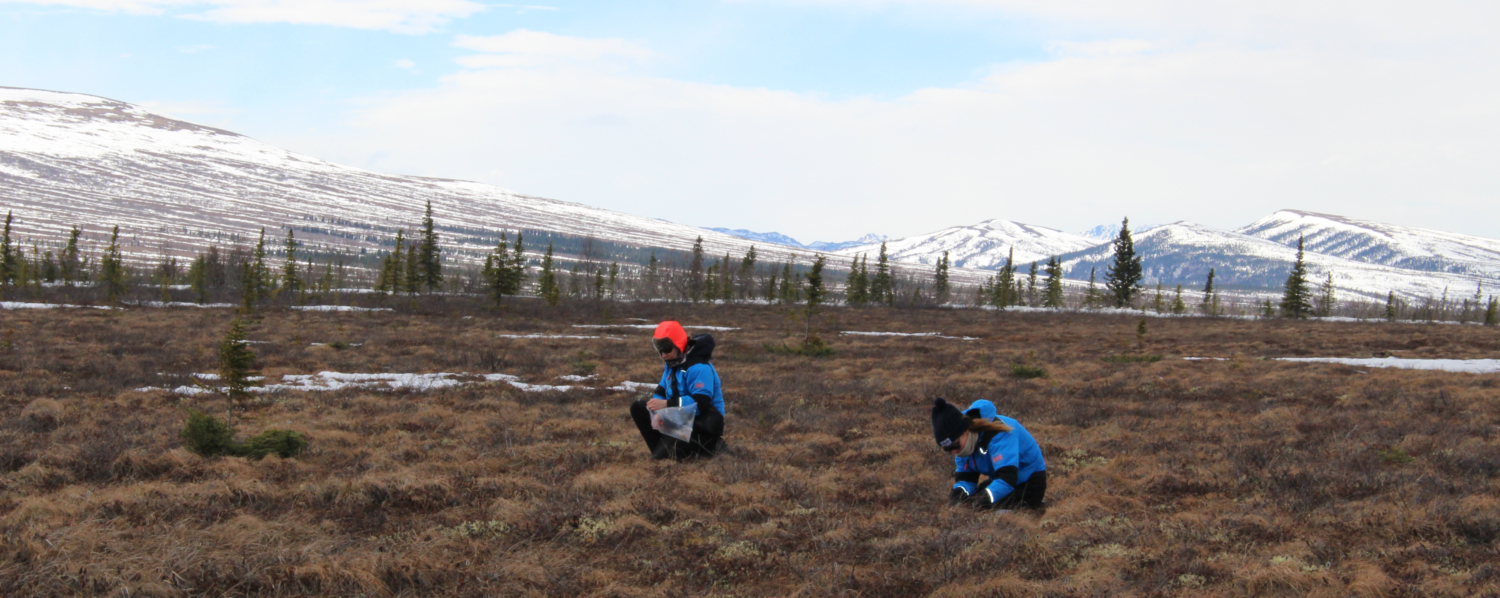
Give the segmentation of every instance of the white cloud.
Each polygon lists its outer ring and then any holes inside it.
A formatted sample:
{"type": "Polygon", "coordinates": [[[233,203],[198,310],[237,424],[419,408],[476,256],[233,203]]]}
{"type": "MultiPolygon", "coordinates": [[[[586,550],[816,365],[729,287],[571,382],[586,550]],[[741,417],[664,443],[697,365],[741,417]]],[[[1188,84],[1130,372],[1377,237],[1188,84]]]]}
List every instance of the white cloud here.
{"type": "Polygon", "coordinates": [[[463,61],[478,68],[447,77],[440,87],[374,99],[345,136],[292,144],[358,164],[352,148],[385,150],[386,167],[399,172],[478,179],[533,193],[695,224],[774,229],[801,237],[852,237],[872,231],[906,236],[998,216],[1076,231],[1128,215],[1139,221],[1193,220],[1221,226],[1240,226],[1281,207],[1302,208],[1500,237],[1493,199],[1500,185],[1492,167],[1500,153],[1500,78],[1465,64],[1304,50],[1254,50],[1206,44],[1162,49],[1126,41],[1071,47],[1047,61],[1001,65],[989,76],[961,87],[924,89],[890,101],[861,98],[837,101],[814,95],[686,82],[590,66],[628,52],[597,49],[631,47],[528,33],[461,39],[459,46],[505,53],[514,63],[463,61]],[[537,56],[567,56],[578,60],[550,67],[537,56]],[[497,164],[509,175],[492,179],[497,164]]]}
{"type": "Polygon", "coordinates": [[[13,2],[76,7],[145,14],[163,14],[170,10],[189,10],[180,16],[192,19],[230,23],[285,23],[336,26],[416,34],[431,32],[453,19],[466,17],[484,10],[485,5],[467,0],[7,0],[13,2]]]}
{"type": "Polygon", "coordinates": [[[393,66],[400,69],[407,69],[407,70],[415,68],[416,64],[414,61],[407,59],[401,59],[394,62],[393,66]]]}
{"type": "Polygon", "coordinates": [[[461,35],[455,39],[454,46],[477,51],[483,54],[460,57],[459,64],[469,68],[498,68],[549,65],[561,63],[592,63],[597,66],[604,61],[617,59],[638,60],[651,58],[655,54],[648,49],[623,39],[599,39],[572,37],[522,29],[500,35],[484,37],[461,35]]]}
{"type": "Polygon", "coordinates": [[[191,45],[179,46],[175,49],[181,53],[192,54],[213,49],[214,45],[202,44],[198,44],[196,45],[191,45]]]}

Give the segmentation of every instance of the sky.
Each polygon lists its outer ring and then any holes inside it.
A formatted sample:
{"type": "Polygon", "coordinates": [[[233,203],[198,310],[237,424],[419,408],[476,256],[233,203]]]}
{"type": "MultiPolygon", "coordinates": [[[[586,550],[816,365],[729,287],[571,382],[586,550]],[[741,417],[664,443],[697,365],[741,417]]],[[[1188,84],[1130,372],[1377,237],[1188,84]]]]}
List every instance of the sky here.
{"type": "Polygon", "coordinates": [[[375,171],[481,181],[521,192],[695,225],[781,232],[805,242],[849,240],[870,233],[901,237],[997,218],[1079,232],[1129,216],[1134,223],[1195,222],[1229,230],[1289,208],[1500,238],[1500,38],[1500,2],[1463,0],[780,0],[494,3],[465,0],[0,0],[0,85],[86,93],[131,102],[173,117],[227,129],[298,152],[375,171]]]}

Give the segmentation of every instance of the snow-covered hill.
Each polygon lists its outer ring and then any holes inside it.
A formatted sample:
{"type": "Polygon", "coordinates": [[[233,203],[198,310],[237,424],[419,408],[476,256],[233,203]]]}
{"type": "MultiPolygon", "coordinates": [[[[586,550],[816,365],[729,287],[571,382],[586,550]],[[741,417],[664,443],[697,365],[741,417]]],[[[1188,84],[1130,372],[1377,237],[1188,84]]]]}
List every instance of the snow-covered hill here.
{"type": "MultiPolygon", "coordinates": [[[[1296,249],[1273,241],[1236,232],[1222,231],[1189,222],[1177,222],[1137,232],[1133,235],[1136,251],[1142,256],[1146,285],[1153,286],[1159,280],[1168,288],[1180,283],[1190,289],[1201,289],[1210,268],[1215,269],[1216,283],[1222,288],[1279,288],[1283,286],[1296,258],[1296,249]]],[[[1446,291],[1452,299],[1472,295],[1480,280],[1459,274],[1415,271],[1352,260],[1308,251],[1304,258],[1309,270],[1309,280],[1320,285],[1331,271],[1339,295],[1343,300],[1352,298],[1383,299],[1390,290],[1407,298],[1441,297],[1446,291]]],[[[1092,267],[1101,282],[1113,259],[1113,246],[1106,244],[1063,256],[1067,277],[1087,279],[1092,267]]]]}
{"type": "Polygon", "coordinates": [[[1500,240],[1295,210],[1281,210],[1236,231],[1240,233],[1295,247],[1299,237],[1303,237],[1308,251],[1369,263],[1422,271],[1455,273],[1481,277],[1500,283],[1500,240]]]}
{"type": "MultiPolygon", "coordinates": [[[[62,243],[72,225],[82,225],[95,249],[112,225],[120,225],[128,256],[149,260],[165,251],[182,254],[217,244],[251,243],[263,226],[275,238],[290,226],[320,231],[298,233],[299,240],[314,246],[374,249],[400,229],[413,230],[420,221],[425,203],[430,200],[447,248],[475,255],[488,250],[500,230],[540,230],[629,244],[687,250],[701,234],[709,255],[741,255],[753,242],[699,228],[562,201],[529,196],[481,183],[384,174],[353,168],[294,153],[234,133],[156,115],[134,105],[88,95],[0,87],[0,210],[15,210],[18,235],[48,247],[62,243]]],[[[795,255],[805,264],[811,257],[805,249],[754,242],[763,261],[780,261],[795,255]]]]}
{"type": "MultiPolygon", "coordinates": [[[[1045,260],[1051,256],[1074,252],[1096,245],[1094,240],[1054,229],[997,219],[993,219],[969,226],[952,227],[928,234],[887,241],[887,252],[892,259],[923,264],[936,264],[945,250],[954,266],[970,268],[993,269],[1003,265],[1013,247],[1015,263],[1019,264],[1045,260]]],[[[876,242],[843,249],[837,253],[846,255],[868,254],[872,257],[879,253],[880,243],[876,242]]]]}

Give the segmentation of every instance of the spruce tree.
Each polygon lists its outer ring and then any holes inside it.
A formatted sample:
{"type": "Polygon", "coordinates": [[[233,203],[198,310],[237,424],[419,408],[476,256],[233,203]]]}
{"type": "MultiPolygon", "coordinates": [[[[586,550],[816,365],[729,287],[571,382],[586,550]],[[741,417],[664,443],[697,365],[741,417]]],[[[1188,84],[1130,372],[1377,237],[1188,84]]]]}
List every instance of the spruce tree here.
{"type": "Polygon", "coordinates": [[[1175,295],[1171,308],[1173,314],[1184,314],[1186,311],[1186,306],[1182,298],[1182,284],[1177,284],[1175,295]]]}
{"type": "Polygon", "coordinates": [[[3,233],[0,233],[0,286],[13,284],[18,272],[18,261],[12,239],[12,231],[13,211],[8,211],[4,222],[3,233]]]}
{"type": "Polygon", "coordinates": [[[1096,268],[1091,267],[1087,290],[1082,304],[1086,308],[1098,307],[1103,299],[1096,286],[1096,268]]]}
{"type": "Polygon", "coordinates": [[[1280,312],[1283,317],[1294,318],[1306,318],[1311,314],[1312,310],[1310,295],[1308,288],[1307,273],[1304,257],[1304,238],[1299,236],[1297,255],[1296,260],[1286,282],[1284,294],[1280,307],[1280,312]]]}
{"type": "Polygon", "coordinates": [[[1114,307],[1122,308],[1131,306],[1134,298],[1140,289],[1140,284],[1143,279],[1142,258],[1135,252],[1127,217],[1122,220],[1122,226],[1118,235],[1114,242],[1114,258],[1106,273],[1106,286],[1110,291],[1114,307]]]}
{"type": "Polygon", "coordinates": [[[406,258],[403,261],[406,268],[403,279],[403,291],[410,293],[417,293],[421,291],[422,285],[421,265],[418,245],[414,243],[408,243],[406,258]]]}
{"type": "Polygon", "coordinates": [[[274,281],[269,267],[266,261],[267,252],[265,246],[265,229],[261,228],[259,238],[254,253],[254,270],[252,279],[255,286],[255,296],[257,300],[269,296],[271,292],[275,290],[274,281]]]}
{"type": "Polygon", "coordinates": [[[1397,319],[1398,313],[1398,305],[1396,297],[1393,290],[1388,292],[1387,301],[1385,307],[1385,317],[1388,322],[1393,322],[1397,319]]]}
{"type": "Polygon", "coordinates": [[[294,237],[294,230],[289,227],[284,245],[285,257],[281,282],[281,287],[288,292],[301,292],[302,284],[297,272],[295,253],[298,244],[294,237]]]}
{"type": "Polygon", "coordinates": [[[1500,325],[1500,300],[1492,296],[1488,304],[1484,320],[1484,326],[1495,326],[1500,325]]]}
{"type": "Polygon", "coordinates": [[[375,290],[386,292],[401,292],[403,283],[405,247],[404,230],[398,230],[393,249],[384,260],[375,290]]]}
{"type": "Polygon", "coordinates": [[[1319,317],[1329,317],[1333,312],[1336,302],[1335,292],[1332,273],[1330,271],[1319,289],[1318,304],[1318,313],[1319,317]]]}
{"type": "Polygon", "coordinates": [[[70,285],[74,282],[83,280],[83,266],[78,245],[78,241],[81,235],[81,227],[73,226],[70,230],[69,239],[60,259],[60,270],[64,283],[70,285]]]}
{"type": "Polygon", "coordinates": [[[824,303],[826,294],[822,272],[825,264],[825,258],[821,255],[817,255],[814,260],[809,271],[805,274],[806,282],[805,290],[806,314],[810,326],[811,320],[818,307],[824,303]]]}
{"type": "Polygon", "coordinates": [[[1214,286],[1215,269],[1211,268],[1207,276],[1206,283],[1204,288],[1202,301],[1199,307],[1202,312],[1208,315],[1216,315],[1211,304],[1211,299],[1216,293],[1214,286]]]}
{"type": "Polygon", "coordinates": [[[59,281],[60,277],[60,268],[52,251],[48,250],[43,254],[42,269],[42,276],[44,281],[48,283],[55,283],[59,281]]]}
{"type": "Polygon", "coordinates": [[[852,261],[846,291],[846,305],[861,306],[868,302],[868,280],[860,264],[860,256],[855,256],[852,261]]]}
{"type": "Polygon", "coordinates": [[[644,295],[646,299],[656,299],[660,282],[659,263],[655,255],[654,250],[651,250],[650,257],[642,279],[645,286],[644,295]]]}
{"type": "Polygon", "coordinates": [[[764,290],[764,298],[769,304],[778,301],[779,297],[778,291],[779,287],[777,274],[774,268],[772,268],[767,280],[764,290]]]}
{"type": "Polygon", "coordinates": [[[618,280],[620,272],[620,268],[618,262],[612,262],[609,270],[608,285],[608,296],[610,300],[614,300],[618,299],[617,293],[618,291],[618,280]]]}
{"type": "Polygon", "coordinates": [[[690,261],[686,291],[688,300],[696,302],[702,299],[704,288],[704,257],[703,240],[700,235],[695,241],[692,250],[692,257],[690,261]]]}
{"type": "Polygon", "coordinates": [[[599,301],[604,299],[605,291],[605,278],[603,268],[595,266],[594,269],[593,293],[592,295],[594,300],[599,301]]]}
{"type": "Polygon", "coordinates": [[[580,278],[580,267],[579,262],[575,261],[571,266],[568,277],[568,285],[567,296],[575,298],[580,296],[582,292],[580,278]]]}
{"type": "Polygon", "coordinates": [[[1033,261],[1030,267],[1027,283],[1026,300],[1026,305],[1034,307],[1037,303],[1037,285],[1038,263],[1033,261]]]}
{"type": "Polygon", "coordinates": [[[105,290],[106,296],[110,303],[116,303],[126,291],[126,274],[119,246],[119,228],[116,224],[113,228],[109,245],[101,262],[100,281],[105,290]]]}
{"type": "Polygon", "coordinates": [[[734,288],[730,257],[727,250],[721,261],[719,288],[719,298],[726,303],[732,302],[735,298],[734,292],[734,288]]]}
{"type": "Polygon", "coordinates": [[[878,255],[877,268],[874,278],[870,281],[869,292],[869,299],[872,303],[883,304],[890,304],[894,301],[893,292],[892,277],[886,243],[883,241],[878,255]]]}
{"type": "Polygon", "coordinates": [[[749,298],[754,295],[754,289],[751,288],[756,265],[757,257],[755,246],[752,245],[743,257],[741,261],[737,272],[738,284],[738,297],[749,298]]]}
{"type": "Polygon", "coordinates": [[[219,382],[223,392],[232,403],[239,404],[251,395],[249,389],[260,385],[258,378],[259,372],[255,367],[256,356],[249,348],[245,338],[245,332],[240,319],[236,318],[231,324],[219,345],[217,353],[219,364],[219,382]]]}
{"type": "Polygon", "coordinates": [[[997,307],[1004,308],[1016,303],[1014,289],[1014,274],[1016,269],[1013,262],[1014,248],[1010,247],[1006,262],[1002,267],[992,287],[993,296],[992,304],[997,307]]]}
{"type": "Polygon", "coordinates": [[[1047,275],[1045,284],[1046,288],[1043,303],[1044,307],[1057,309],[1064,307],[1064,296],[1062,279],[1063,275],[1061,263],[1058,257],[1054,255],[1049,258],[1044,270],[1047,275]]]}
{"type": "Polygon", "coordinates": [[[543,257],[539,282],[538,295],[544,299],[549,306],[557,306],[560,300],[561,290],[557,284],[553,261],[553,243],[549,240],[549,245],[543,257]]]}
{"type": "Polygon", "coordinates": [[[796,286],[793,281],[793,272],[791,263],[789,259],[783,266],[779,291],[779,299],[782,304],[790,304],[794,303],[799,299],[796,286]]]}
{"type": "Polygon", "coordinates": [[[423,229],[417,257],[417,261],[420,265],[418,278],[420,284],[428,292],[437,291],[443,281],[442,268],[442,259],[438,236],[432,216],[433,212],[430,199],[426,205],[426,209],[422,223],[423,229]]]}
{"type": "Polygon", "coordinates": [[[950,296],[949,272],[950,264],[949,252],[945,250],[940,259],[935,270],[933,292],[935,302],[940,305],[948,303],[950,296]]]}
{"type": "Polygon", "coordinates": [[[1161,280],[1159,278],[1156,286],[1153,301],[1153,309],[1158,313],[1162,313],[1164,310],[1163,295],[1163,288],[1161,280]]]}
{"type": "Polygon", "coordinates": [[[719,277],[720,263],[715,259],[715,263],[711,264],[705,273],[704,292],[704,298],[710,302],[716,301],[719,297],[719,277]]]}
{"type": "MultiPolygon", "coordinates": [[[[512,246],[512,251],[508,261],[507,280],[506,290],[512,295],[520,295],[523,291],[528,279],[527,270],[528,266],[524,251],[523,238],[523,233],[518,230],[516,238],[512,246]]],[[[503,252],[497,256],[497,263],[503,260],[503,252]]]]}

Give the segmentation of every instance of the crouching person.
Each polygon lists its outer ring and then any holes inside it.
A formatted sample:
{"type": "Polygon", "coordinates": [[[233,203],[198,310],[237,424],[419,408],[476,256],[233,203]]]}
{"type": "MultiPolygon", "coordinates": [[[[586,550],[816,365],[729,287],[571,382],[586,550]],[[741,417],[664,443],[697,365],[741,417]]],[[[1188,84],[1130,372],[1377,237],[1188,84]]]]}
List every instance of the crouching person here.
{"type": "Polygon", "coordinates": [[[697,456],[711,457],[720,450],[724,426],[724,402],[720,378],[711,363],[714,341],[710,335],[702,334],[689,338],[682,326],[673,320],[659,323],[652,342],[665,365],[660,382],[649,399],[640,399],[632,403],[629,411],[654,459],[676,458],[681,459],[697,456]],[[660,432],[652,425],[652,411],[695,404],[697,409],[689,441],[683,441],[660,432]]]}
{"type": "Polygon", "coordinates": [[[936,441],[943,450],[955,456],[954,484],[950,491],[950,504],[970,504],[982,509],[1043,508],[1046,489],[1045,463],[1039,445],[1029,432],[1015,419],[997,414],[995,406],[989,400],[977,400],[962,412],[939,397],[934,402],[932,421],[936,441]]]}

